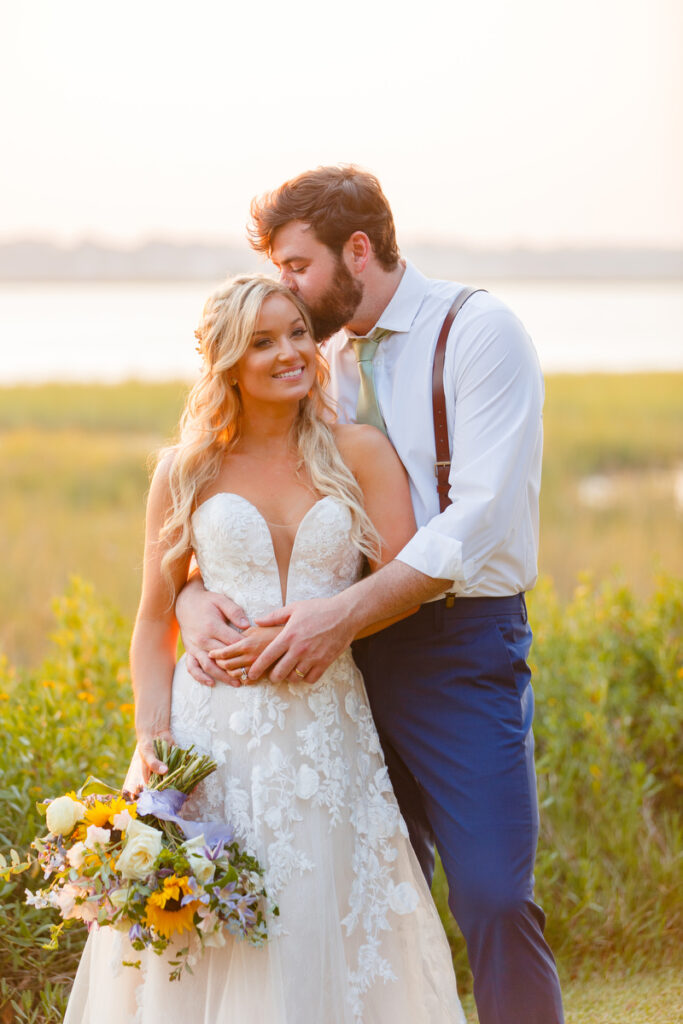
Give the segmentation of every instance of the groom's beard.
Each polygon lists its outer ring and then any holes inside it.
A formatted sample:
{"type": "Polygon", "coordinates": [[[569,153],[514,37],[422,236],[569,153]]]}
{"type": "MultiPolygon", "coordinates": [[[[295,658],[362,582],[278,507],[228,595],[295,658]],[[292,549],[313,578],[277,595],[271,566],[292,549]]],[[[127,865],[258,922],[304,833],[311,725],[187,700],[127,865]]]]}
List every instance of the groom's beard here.
{"type": "Polygon", "coordinates": [[[315,340],[321,342],[332,336],[351,320],[359,305],[363,296],[363,285],[353,277],[339,255],[333,280],[326,292],[313,304],[307,304],[315,340]]]}

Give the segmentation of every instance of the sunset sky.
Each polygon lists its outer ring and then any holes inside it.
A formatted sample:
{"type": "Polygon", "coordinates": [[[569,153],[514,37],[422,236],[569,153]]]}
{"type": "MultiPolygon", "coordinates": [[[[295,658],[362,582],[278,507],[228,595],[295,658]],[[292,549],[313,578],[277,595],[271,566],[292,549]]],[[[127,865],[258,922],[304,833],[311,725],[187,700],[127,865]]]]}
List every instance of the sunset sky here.
{"type": "Polygon", "coordinates": [[[3,158],[0,164],[0,242],[31,235],[69,243],[84,237],[128,245],[149,236],[213,240],[242,238],[250,198],[306,168],[323,163],[354,162],[377,173],[392,204],[401,237],[451,239],[478,245],[683,245],[683,4],[678,0],[430,0],[410,5],[374,0],[348,0],[343,6],[303,0],[298,3],[124,0],[112,5],[73,0],[5,4],[0,21],[0,75],[3,158]]]}

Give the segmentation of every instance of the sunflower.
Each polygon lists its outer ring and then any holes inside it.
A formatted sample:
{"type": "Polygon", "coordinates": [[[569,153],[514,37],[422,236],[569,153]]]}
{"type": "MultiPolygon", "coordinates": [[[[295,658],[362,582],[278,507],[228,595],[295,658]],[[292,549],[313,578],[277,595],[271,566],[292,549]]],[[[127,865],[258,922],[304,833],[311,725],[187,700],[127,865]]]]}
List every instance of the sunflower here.
{"type": "Polygon", "coordinates": [[[117,796],[111,802],[105,803],[100,800],[96,800],[93,806],[88,808],[85,819],[89,824],[93,824],[99,827],[103,827],[108,824],[112,826],[114,815],[127,809],[132,819],[137,816],[136,805],[128,803],[121,797],[117,796]]]}
{"type": "Polygon", "coordinates": [[[181,907],[182,896],[191,894],[188,876],[178,877],[174,874],[164,879],[163,888],[152,893],[148,898],[144,923],[148,927],[153,927],[157,933],[169,939],[173,933],[179,933],[192,930],[195,910],[200,906],[199,901],[193,901],[181,907]]]}

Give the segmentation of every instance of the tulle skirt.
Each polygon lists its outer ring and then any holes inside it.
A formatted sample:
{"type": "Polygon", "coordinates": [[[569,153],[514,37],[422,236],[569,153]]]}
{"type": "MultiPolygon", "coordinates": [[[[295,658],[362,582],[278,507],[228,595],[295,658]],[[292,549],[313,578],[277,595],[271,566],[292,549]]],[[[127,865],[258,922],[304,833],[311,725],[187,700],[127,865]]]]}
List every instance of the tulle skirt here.
{"type": "Polygon", "coordinates": [[[316,685],[201,688],[188,674],[181,658],[174,677],[172,731],[182,747],[192,744],[218,761],[218,770],[200,785],[182,811],[187,818],[229,822],[240,842],[265,867],[268,892],[279,906],[279,916],[269,918],[270,940],[259,949],[226,933],[224,946],[199,950],[191,973],[169,982],[171,946],[164,955],[133,951],[126,934],[107,927],[90,932],[74,984],[64,1024],[215,1024],[221,1022],[264,1024],[461,1024],[464,1020],[457,994],[449,947],[391,789],[360,675],[348,653],[335,662],[316,685]],[[123,961],[140,961],[140,967],[122,966],[123,961]]]}

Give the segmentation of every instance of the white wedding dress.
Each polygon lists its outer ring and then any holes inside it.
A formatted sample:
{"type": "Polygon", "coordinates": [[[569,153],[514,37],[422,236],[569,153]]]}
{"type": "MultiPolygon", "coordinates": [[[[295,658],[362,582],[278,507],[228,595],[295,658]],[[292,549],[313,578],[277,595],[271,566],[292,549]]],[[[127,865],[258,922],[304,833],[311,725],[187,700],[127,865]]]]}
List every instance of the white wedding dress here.
{"type": "MultiPolygon", "coordinates": [[[[202,687],[191,678],[181,658],[173,680],[172,732],[180,746],[194,745],[218,762],[218,770],[201,784],[182,809],[188,819],[228,821],[240,842],[265,866],[267,890],[281,912],[269,920],[269,942],[259,950],[228,935],[225,947],[207,949],[180,981],[169,982],[167,958],[131,950],[126,935],[111,928],[94,929],[88,939],[72,991],[64,1024],[362,1024],[459,1024],[464,1023],[446,937],[409,841],[387,774],[360,673],[347,650],[315,684],[202,687]],[[121,966],[121,960],[143,957],[141,970],[121,966]]],[[[207,588],[231,596],[252,619],[282,605],[280,580],[269,528],[256,507],[237,494],[219,493],[197,508],[192,521],[195,552],[207,588]]],[[[350,513],[337,499],[327,496],[312,507],[299,525],[288,569],[287,601],[332,595],[357,580],[361,559],[350,539],[350,513]]]]}

